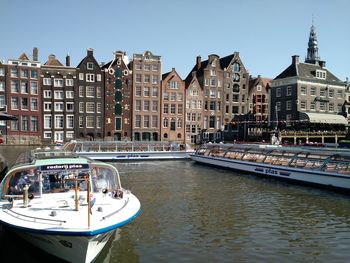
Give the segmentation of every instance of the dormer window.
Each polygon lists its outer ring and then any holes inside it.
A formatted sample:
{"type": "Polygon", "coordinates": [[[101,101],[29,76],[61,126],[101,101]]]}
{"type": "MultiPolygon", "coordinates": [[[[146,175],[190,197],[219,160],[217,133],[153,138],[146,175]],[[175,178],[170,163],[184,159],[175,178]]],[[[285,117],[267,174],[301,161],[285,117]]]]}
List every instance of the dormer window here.
{"type": "Polygon", "coordinates": [[[316,78],[322,79],[326,79],[326,71],[320,70],[316,70],[316,78]]]}

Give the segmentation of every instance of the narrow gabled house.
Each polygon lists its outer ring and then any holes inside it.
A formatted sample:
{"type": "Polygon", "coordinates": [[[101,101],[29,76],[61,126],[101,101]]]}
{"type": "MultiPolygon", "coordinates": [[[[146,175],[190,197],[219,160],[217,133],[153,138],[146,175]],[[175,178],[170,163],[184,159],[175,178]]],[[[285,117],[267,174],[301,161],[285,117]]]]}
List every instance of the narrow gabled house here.
{"type": "Polygon", "coordinates": [[[160,92],[161,70],[161,57],[153,54],[149,51],[146,51],[142,54],[133,54],[132,71],[133,76],[132,87],[132,140],[137,141],[157,141],[161,140],[160,133],[160,105],[161,97],[160,92]]]}
{"type": "Polygon", "coordinates": [[[98,139],[103,139],[104,135],[104,73],[94,57],[92,48],[88,48],[86,57],[77,65],[77,74],[78,78],[77,80],[78,92],[74,92],[75,104],[76,108],[75,115],[75,134],[76,138],[93,140],[98,139]]]}
{"type": "Polygon", "coordinates": [[[185,110],[184,106],[185,100],[185,86],[184,82],[174,68],[172,68],[172,71],[162,75],[161,90],[162,98],[160,111],[161,121],[161,141],[168,141],[180,143],[184,143],[185,141],[184,122],[185,124],[185,110]]]}
{"type": "Polygon", "coordinates": [[[251,77],[249,81],[248,102],[248,113],[253,115],[252,121],[254,122],[249,125],[248,137],[251,139],[260,141],[269,139],[269,133],[268,135],[269,127],[269,119],[268,121],[269,113],[269,91],[270,83],[272,79],[268,78],[264,78],[259,75],[256,77],[251,77]]]}
{"type": "Polygon", "coordinates": [[[7,65],[6,88],[7,98],[7,113],[15,116],[19,119],[16,121],[11,121],[8,129],[7,130],[7,143],[12,144],[40,144],[41,142],[42,131],[41,96],[41,89],[39,80],[41,63],[38,60],[38,48],[33,48],[33,58],[31,59],[24,53],[17,59],[9,59],[7,65]]]}
{"type": "Polygon", "coordinates": [[[186,93],[185,98],[186,109],[185,110],[186,117],[185,124],[185,135],[186,139],[185,142],[190,145],[196,144],[197,140],[199,143],[200,139],[199,135],[203,127],[203,95],[204,97],[203,89],[198,80],[196,74],[196,72],[192,72],[192,74],[188,76],[185,80],[186,93]]]}
{"type": "Polygon", "coordinates": [[[118,51],[114,53],[114,59],[102,67],[105,73],[105,83],[104,81],[105,89],[105,105],[104,109],[105,113],[104,126],[104,137],[108,140],[131,140],[132,135],[131,132],[131,126],[132,122],[131,115],[132,83],[132,77],[131,72],[128,67],[129,60],[124,51],[118,51]]]}
{"type": "Polygon", "coordinates": [[[42,82],[43,106],[43,142],[48,143],[63,142],[68,141],[76,137],[75,131],[76,113],[78,110],[74,100],[77,87],[76,68],[70,66],[70,56],[66,55],[66,65],[64,65],[53,55],[49,55],[48,59],[42,66],[41,76],[42,82]]]}
{"type": "Polygon", "coordinates": [[[223,141],[222,134],[229,131],[229,125],[234,116],[244,114],[247,112],[248,79],[248,73],[241,60],[238,52],[234,52],[234,54],[221,58],[217,55],[213,54],[208,56],[208,60],[202,61],[200,56],[197,55],[196,64],[185,79],[188,84],[194,73],[203,91],[203,126],[201,132],[201,142],[216,141],[223,141]]]}

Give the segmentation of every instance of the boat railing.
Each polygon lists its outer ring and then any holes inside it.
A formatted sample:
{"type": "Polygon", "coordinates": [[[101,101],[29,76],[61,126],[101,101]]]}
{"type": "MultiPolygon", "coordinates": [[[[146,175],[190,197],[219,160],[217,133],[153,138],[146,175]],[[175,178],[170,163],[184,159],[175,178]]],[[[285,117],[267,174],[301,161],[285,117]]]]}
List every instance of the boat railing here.
{"type": "Polygon", "coordinates": [[[3,211],[8,211],[6,212],[14,214],[16,218],[20,218],[21,217],[26,220],[30,219],[34,222],[42,223],[45,222],[55,223],[59,223],[59,225],[61,225],[66,222],[65,220],[61,220],[46,218],[36,217],[22,214],[12,210],[11,208],[8,209],[3,211]],[[39,221],[41,222],[38,222],[39,221]]]}

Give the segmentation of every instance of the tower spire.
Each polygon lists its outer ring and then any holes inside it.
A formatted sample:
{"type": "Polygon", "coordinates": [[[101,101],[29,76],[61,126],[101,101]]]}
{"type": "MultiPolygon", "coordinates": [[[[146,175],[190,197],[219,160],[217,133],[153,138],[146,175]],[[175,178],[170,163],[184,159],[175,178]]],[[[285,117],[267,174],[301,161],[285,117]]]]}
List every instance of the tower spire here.
{"type": "Polygon", "coordinates": [[[307,63],[317,64],[320,59],[319,55],[318,54],[318,45],[316,33],[316,29],[314,25],[314,19],[312,15],[312,25],[310,31],[309,39],[308,43],[307,56],[305,60],[306,64],[307,63]]]}

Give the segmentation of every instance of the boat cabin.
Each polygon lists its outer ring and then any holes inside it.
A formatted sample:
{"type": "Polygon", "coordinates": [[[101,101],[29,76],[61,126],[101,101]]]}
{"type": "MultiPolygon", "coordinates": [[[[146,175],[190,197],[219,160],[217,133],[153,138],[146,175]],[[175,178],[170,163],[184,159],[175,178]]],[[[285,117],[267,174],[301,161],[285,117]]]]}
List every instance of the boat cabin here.
{"type": "Polygon", "coordinates": [[[117,169],[108,164],[91,160],[74,154],[61,151],[36,151],[22,154],[17,160],[14,166],[7,174],[1,184],[2,196],[22,197],[25,190],[34,197],[40,197],[44,194],[56,193],[72,191],[87,191],[89,185],[91,193],[114,191],[121,188],[119,176],[117,169]]]}

